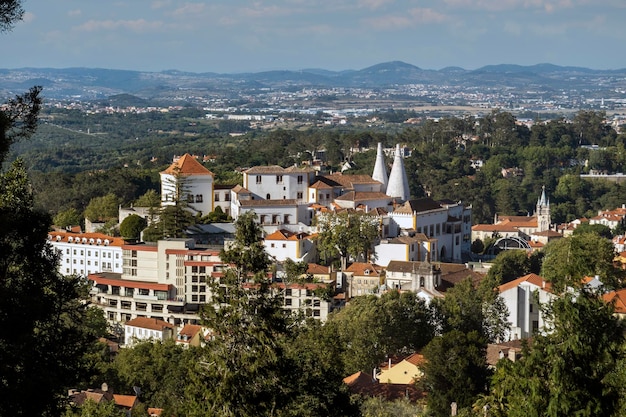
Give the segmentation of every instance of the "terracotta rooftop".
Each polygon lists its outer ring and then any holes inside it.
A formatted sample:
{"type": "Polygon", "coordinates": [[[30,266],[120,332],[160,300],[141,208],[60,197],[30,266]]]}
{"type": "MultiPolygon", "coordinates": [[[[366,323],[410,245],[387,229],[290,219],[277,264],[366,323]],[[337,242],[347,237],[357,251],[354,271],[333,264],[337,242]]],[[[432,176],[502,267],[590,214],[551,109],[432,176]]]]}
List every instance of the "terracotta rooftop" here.
{"type": "Polygon", "coordinates": [[[196,334],[202,330],[202,326],[198,325],[190,324],[186,324],[181,330],[178,335],[185,336],[185,335],[190,338],[194,337],[196,334]]]}
{"type": "Polygon", "coordinates": [[[314,263],[308,263],[308,266],[307,273],[312,274],[316,274],[321,275],[326,274],[330,274],[330,272],[329,267],[321,265],[314,263]]]}
{"type": "Polygon", "coordinates": [[[161,172],[162,174],[177,175],[208,175],[213,176],[214,174],[200,163],[192,156],[188,152],[172,164],[165,170],[161,172]]]}
{"type": "Polygon", "coordinates": [[[344,383],[349,387],[350,391],[357,394],[375,397],[381,397],[388,401],[398,399],[407,398],[411,401],[414,402],[424,397],[423,391],[417,389],[415,384],[394,384],[380,383],[372,378],[373,377],[360,371],[343,379],[344,383]]]}
{"type": "Polygon", "coordinates": [[[107,242],[106,246],[116,246],[120,247],[124,245],[124,241],[122,238],[110,236],[102,233],[77,233],[65,231],[52,231],[48,233],[48,240],[52,242],[73,243],[77,245],[104,246],[106,241],[107,242]],[[70,237],[72,241],[70,242],[70,237]]]}
{"type": "Polygon", "coordinates": [[[152,318],[142,317],[137,318],[133,319],[126,322],[126,325],[136,327],[153,330],[160,331],[166,328],[172,329],[175,327],[169,323],[162,320],[152,318]]]}
{"type": "Polygon", "coordinates": [[[605,302],[610,303],[614,303],[615,313],[622,314],[626,314],[626,289],[622,289],[620,290],[611,292],[603,295],[602,297],[605,302]]]}
{"type": "Polygon", "coordinates": [[[355,275],[362,276],[366,275],[364,271],[369,271],[368,275],[379,275],[381,271],[379,267],[371,263],[367,263],[355,262],[350,265],[346,270],[346,272],[351,272],[355,275]]]}
{"type": "Polygon", "coordinates": [[[516,287],[522,283],[527,282],[532,284],[547,291],[551,291],[551,283],[547,282],[540,276],[536,274],[532,273],[503,284],[498,287],[500,293],[516,287]]]}

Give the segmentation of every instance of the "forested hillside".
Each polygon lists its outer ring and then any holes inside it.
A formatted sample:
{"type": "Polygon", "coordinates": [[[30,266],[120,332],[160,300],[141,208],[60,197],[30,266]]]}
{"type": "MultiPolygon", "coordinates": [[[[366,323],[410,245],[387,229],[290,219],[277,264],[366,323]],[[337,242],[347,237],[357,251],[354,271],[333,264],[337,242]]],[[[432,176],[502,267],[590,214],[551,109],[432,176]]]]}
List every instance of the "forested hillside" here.
{"type": "Polygon", "coordinates": [[[200,110],[188,109],[168,112],[89,114],[77,110],[47,111],[34,138],[15,145],[11,159],[18,155],[25,159],[37,191],[38,205],[53,214],[72,208],[82,212],[92,198],[112,193],[124,204],[129,204],[150,189],[158,190],[158,172],[169,164],[173,156],[187,153],[211,156],[205,165],[216,174],[218,183],[233,184],[239,180],[237,169],[259,165],[274,164],[285,166],[311,161],[315,155],[320,155],[328,170],[337,171],[345,160],[352,162],[352,168],[345,173],[372,173],[376,142],[381,142],[388,148],[400,142],[413,152],[405,161],[413,197],[428,195],[438,199],[462,200],[473,205],[474,223],[489,222],[496,212],[504,214],[526,214],[532,211],[543,185],[550,196],[553,221],[562,222],[593,214],[598,209],[619,207],[626,199],[623,184],[605,181],[581,179],[579,175],[593,171],[607,173],[623,172],[626,168],[625,136],[608,125],[604,112],[580,111],[569,119],[535,120],[530,127],[519,122],[512,114],[495,110],[481,117],[461,117],[421,118],[419,124],[404,125],[408,117],[421,116],[414,112],[390,112],[377,115],[378,125],[372,126],[358,119],[348,125],[336,126],[295,125],[288,129],[251,130],[247,121],[208,120],[200,110]],[[232,132],[247,133],[231,137],[232,132]]]}

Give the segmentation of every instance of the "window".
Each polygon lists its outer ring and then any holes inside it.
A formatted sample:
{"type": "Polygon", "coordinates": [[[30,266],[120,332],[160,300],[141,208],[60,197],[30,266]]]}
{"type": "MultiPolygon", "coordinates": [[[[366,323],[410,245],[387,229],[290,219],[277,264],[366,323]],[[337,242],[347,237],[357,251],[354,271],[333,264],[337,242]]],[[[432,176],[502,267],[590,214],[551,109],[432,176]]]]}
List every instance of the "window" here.
{"type": "Polygon", "coordinates": [[[286,248],[286,244],[284,242],[282,245],[282,248],[286,248]]]}
{"type": "Polygon", "coordinates": [[[283,180],[283,176],[281,175],[276,175],[276,183],[278,184],[282,184],[283,180]]]}
{"type": "Polygon", "coordinates": [[[316,317],[320,317],[320,310],[315,309],[317,310],[313,310],[313,316],[316,317]]]}
{"type": "Polygon", "coordinates": [[[286,298],[285,301],[285,306],[291,306],[292,304],[292,299],[290,298],[286,298]]]}
{"type": "Polygon", "coordinates": [[[134,294],[134,289],[132,288],[125,288],[125,296],[130,297],[132,297],[134,294]]]}
{"type": "Polygon", "coordinates": [[[303,198],[303,194],[302,192],[298,192],[297,195],[297,199],[301,199],[300,200],[303,198]]]}
{"type": "Polygon", "coordinates": [[[274,242],[273,244],[272,242],[270,245],[271,248],[274,248],[275,246],[274,242]]]}
{"type": "Polygon", "coordinates": [[[198,295],[193,294],[191,298],[192,298],[192,302],[198,302],[198,295]]]}
{"type": "Polygon", "coordinates": [[[226,201],[230,201],[230,193],[226,193],[224,199],[226,201]]]}
{"type": "Polygon", "coordinates": [[[320,303],[321,303],[319,299],[315,299],[313,302],[313,306],[316,307],[320,307],[320,303]]]}
{"type": "Polygon", "coordinates": [[[270,194],[268,192],[266,195],[266,200],[270,200],[271,198],[270,194]]]}
{"type": "Polygon", "coordinates": [[[76,255],[77,254],[76,249],[73,249],[73,255],[76,255]]]}
{"type": "Polygon", "coordinates": [[[256,184],[261,184],[262,182],[262,177],[261,175],[257,175],[256,178],[256,184]]]}
{"type": "Polygon", "coordinates": [[[201,303],[205,303],[206,301],[206,295],[200,295],[199,298],[199,302],[201,303]]]}
{"type": "Polygon", "coordinates": [[[149,289],[141,288],[138,290],[139,294],[139,295],[148,296],[149,294],[149,289]]]}
{"type": "Polygon", "coordinates": [[[66,249],[66,254],[70,255],[68,254],[70,254],[70,250],[68,249],[66,249]]]}
{"type": "Polygon", "coordinates": [[[287,296],[291,296],[292,294],[292,289],[288,288],[285,292],[287,296]]]}
{"type": "Polygon", "coordinates": [[[87,251],[87,256],[91,256],[91,251],[87,251]]]}
{"type": "Polygon", "coordinates": [[[192,203],[194,202],[194,198],[193,194],[188,194],[187,199],[188,203],[192,203]]]}
{"type": "Polygon", "coordinates": [[[300,174],[297,178],[297,184],[302,184],[303,182],[303,176],[301,175],[300,174]]]}
{"type": "Polygon", "coordinates": [[[215,193],[214,196],[214,200],[215,202],[219,202],[220,201],[220,197],[219,193],[215,193]]]}
{"type": "Polygon", "coordinates": [[[203,201],[203,195],[197,194],[195,197],[195,202],[198,203],[202,203],[203,201]]]}

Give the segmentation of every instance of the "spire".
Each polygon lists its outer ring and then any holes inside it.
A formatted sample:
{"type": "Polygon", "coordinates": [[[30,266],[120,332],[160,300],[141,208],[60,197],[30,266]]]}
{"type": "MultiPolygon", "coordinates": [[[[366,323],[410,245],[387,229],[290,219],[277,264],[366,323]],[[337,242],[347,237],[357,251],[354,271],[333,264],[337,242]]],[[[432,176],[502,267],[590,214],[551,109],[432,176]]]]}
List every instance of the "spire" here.
{"type": "Polygon", "coordinates": [[[382,148],[382,143],[378,143],[376,159],[372,177],[373,179],[382,183],[383,184],[382,191],[385,192],[387,188],[388,184],[388,176],[385,164],[385,160],[382,148]]]}
{"type": "Polygon", "coordinates": [[[386,194],[391,197],[399,199],[403,201],[407,201],[410,195],[409,191],[408,180],[405,170],[402,156],[400,150],[400,145],[397,143],[395,154],[394,161],[389,178],[386,194]]]}
{"type": "Polygon", "coordinates": [[[546,197],[545,189],[545,185],[543,186],[542,187],[542,192],[540,198],[538,199],[537,206],[540,207],[548,207],[549,205],[549,201],[546,197]]]}

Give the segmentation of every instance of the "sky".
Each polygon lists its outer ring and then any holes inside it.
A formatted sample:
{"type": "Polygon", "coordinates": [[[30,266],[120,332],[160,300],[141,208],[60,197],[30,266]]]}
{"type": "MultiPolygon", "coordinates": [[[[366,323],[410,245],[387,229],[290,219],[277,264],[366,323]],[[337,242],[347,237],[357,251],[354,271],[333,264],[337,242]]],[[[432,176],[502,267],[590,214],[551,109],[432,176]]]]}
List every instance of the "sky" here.
{"type": "Polygon", "coordinates": [[[401,61],[426,69],[439,69],[450,66],[474,69],[493,64],[532,65],[542,63],[598,69],[626,69],[626,0],[262,0],[195,0],[23,0],[24,18],[10,32],[0,33],[0,68],[43,67],[57,68],[78,67],[123,69],[147,71],[175,70],[198,72],[236,73],[272,70],[297,70],[315,68],[334,70],[362,69],[382,62],[401,61]]]}

